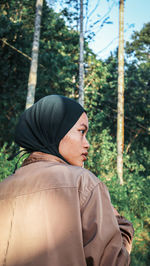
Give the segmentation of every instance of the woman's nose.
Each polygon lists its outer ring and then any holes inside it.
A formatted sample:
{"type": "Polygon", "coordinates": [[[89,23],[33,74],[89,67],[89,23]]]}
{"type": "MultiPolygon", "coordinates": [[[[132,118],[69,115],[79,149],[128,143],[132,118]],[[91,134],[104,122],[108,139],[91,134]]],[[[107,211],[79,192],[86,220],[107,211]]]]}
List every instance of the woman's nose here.
{"type": "Polygon", "coordinates": [[[84,147],[88,149],[89,149],[90,145],[86,137],[85,136],[84,147]]]}

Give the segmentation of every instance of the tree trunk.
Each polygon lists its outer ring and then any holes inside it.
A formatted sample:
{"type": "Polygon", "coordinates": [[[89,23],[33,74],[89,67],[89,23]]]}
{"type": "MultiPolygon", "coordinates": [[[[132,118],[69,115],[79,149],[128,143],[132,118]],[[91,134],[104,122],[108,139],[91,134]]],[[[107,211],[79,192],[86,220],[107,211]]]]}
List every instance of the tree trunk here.
{"type": "Polygon", "coordinates": [[[124,139],[124,0],[120,0],[119,3],[119,40],[118,59],[118,100],[117,127],[117,171],[121,186],[122,184],[123,186],[123,159],[124,139]]]}
{"type": "Polygon", "coordinates": [[[83,107],[84,105],[84,41],[83,24],[83,0],[80,0],[80,51],[79,68],[79,102],[83,107]]]}
{"type": "Polygon", "coordinates": [[[34,36],[32,50],[32,58],[29,75],[28,86],[26,104],[26,109],[33,105],[34,103],[35,93],[35,89],[37,80],[37,76],[38,58],[39,46],[40,32],[41,18],[42,14],[43,0],[37,0],[36,3],[36,8],[35,25],[34,36]]]}

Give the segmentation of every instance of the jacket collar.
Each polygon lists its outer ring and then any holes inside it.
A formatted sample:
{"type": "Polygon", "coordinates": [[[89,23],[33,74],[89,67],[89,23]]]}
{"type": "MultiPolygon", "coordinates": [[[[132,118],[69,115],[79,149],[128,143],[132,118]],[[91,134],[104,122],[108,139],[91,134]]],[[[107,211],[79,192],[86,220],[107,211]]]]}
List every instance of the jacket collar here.
{"type": "Polygon", "coordinates": [[[58,157],[55,156],[50,154],[39,152],[34,152],[30,154],[28,158],[25,159],[22,165],[23,166],[25,166],[29,164],[41,161],[59,162],[60,163],[67,164],[67,163],[58,157]]]}

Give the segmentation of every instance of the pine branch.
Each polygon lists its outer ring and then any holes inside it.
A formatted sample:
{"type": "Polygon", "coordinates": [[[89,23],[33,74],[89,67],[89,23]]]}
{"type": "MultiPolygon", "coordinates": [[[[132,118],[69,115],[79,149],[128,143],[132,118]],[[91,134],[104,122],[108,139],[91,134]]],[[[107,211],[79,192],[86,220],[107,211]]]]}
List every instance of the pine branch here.
{"type": "MultiPolygon", "coordinates": [[[[30,60],[31,62],[32,58],[26,54],[15,47],[7,42],[6,39],[7,38],[1,38],[3,39],[0,38],[1,41],[11,48],[17,52],[21,54],[29,60],[30,60]]],[[[38,65],[41,66],[43,68],[44,68],[46,67],[41,64],[38,65]]]]}

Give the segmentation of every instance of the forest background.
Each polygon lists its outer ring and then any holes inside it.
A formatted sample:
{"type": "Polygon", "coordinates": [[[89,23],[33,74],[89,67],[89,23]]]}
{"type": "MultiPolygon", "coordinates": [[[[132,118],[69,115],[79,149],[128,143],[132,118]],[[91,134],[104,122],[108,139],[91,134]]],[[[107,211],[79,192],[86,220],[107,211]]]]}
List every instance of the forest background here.
{"type": "MultiPolygon", "coordinates": [[[[89,47],[88,43],[92,35],[92,30],[86,35],[84,49],[84,58],[85,78],[84,82],[85,104],[85,109],[87,110],[90,123],[90,127],[88,135],[88,139],[91,145],[89,153],[89,157],[86,167],[96,174],[107,186],[110,192],[113,205],[117,208],[120,213],[132,221],[135,231],[131,261],[132,266],[138,265],[145,266],[150,264],[150,255],[149,251],[150,241],[150,213],[149,206],[150,184],[150,126],[149,124],[150,114],[150,21],[138,32],[134,32],[131,42],[125,42],[125,134],[124,157],[124,185],[120,186],[117,175],[116,162],[117,154],[116,137],[117,115],[117,92],[118,64],[117,51],[114,51],[106,60],[98,59],[94,53],[89,47]]],[[[14,131],[18,118],[25,108],[29,72],[31,60],[31,54],[33,38],[35,14],[35,0],[23,0],[13,1],[1,0],[0,17],[0,91],[1,95],[0,100],[0,129],[1,133],[0,138],[0,181],[13,172],[17,157],[11,161],[6,160],[15,151],[14,136],[14,131]]],[[[67,5],[58,13],[44,1],[41,28],[39,59],[36,92],[36,101],[45,95],[54,94],[59,94],[78,99],[79,63],[79,33],[77,27],[76,13],[69,6],[69,0],[67,5]]]]}

